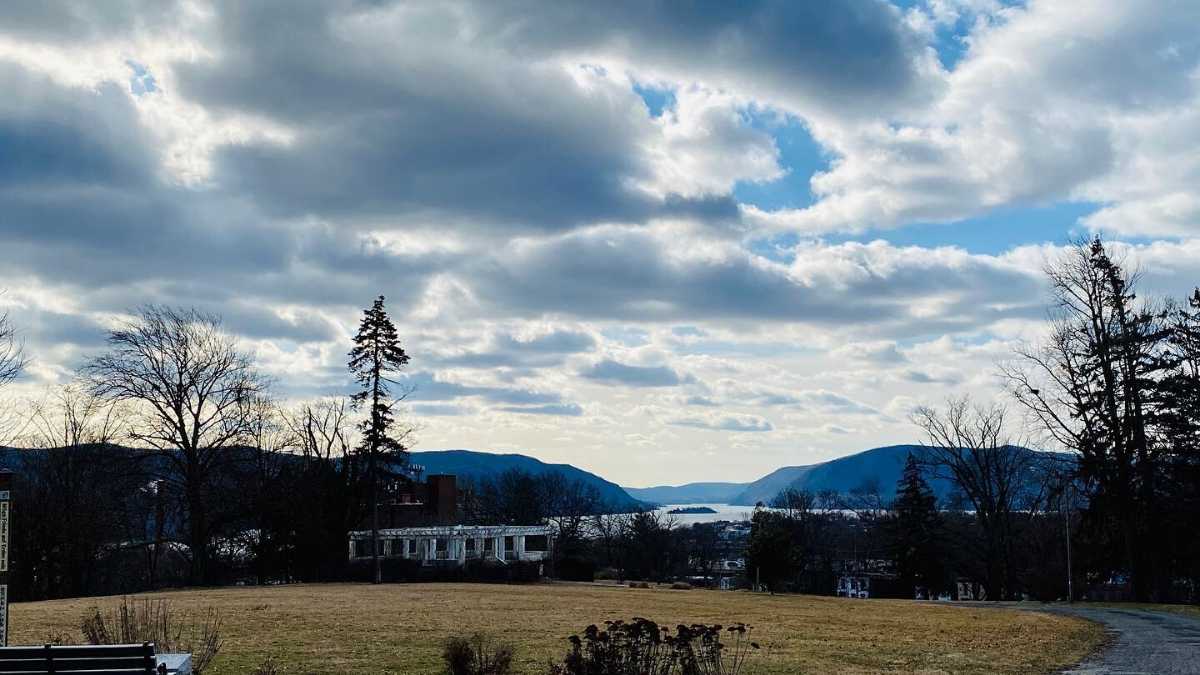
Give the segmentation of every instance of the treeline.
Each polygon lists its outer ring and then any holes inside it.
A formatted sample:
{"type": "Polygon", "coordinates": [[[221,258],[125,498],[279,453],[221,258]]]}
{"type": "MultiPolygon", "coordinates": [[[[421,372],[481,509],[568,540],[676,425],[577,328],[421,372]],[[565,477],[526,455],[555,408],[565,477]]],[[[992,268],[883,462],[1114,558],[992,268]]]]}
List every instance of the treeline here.
{"type": "Polygon", "coordinates": [[[925,431],[929,445],[906,471],[897,502],[847,515],[812,508],[815,496],[785,492],[776,505],[781,510],[756,513],[748,562],[749,572],[774,587],[813,592],[829,587],[839,570],[895,566],[906,595],[918,586],[936,593],[963,582],[992,599],[1090,597],[1170,602],[1200,602],[1200,474],[1200,288],[1184,299],[1141,297],[1137,292],[1138,276],[1129,272],[1098,239],[1078,242],[1045,268],[1053,296],[1048,337],[1021,347],[999,368],[1011,403],[1021,415],[1016,423],[1005,401],[977,405],[967,398],[952,398],[943,408],[918,408],[912,420],[925,431]],[[955,500],[937,505],[923,480],[929,476],[947,480],[957,487],[955,500]],[[1059,452],[1031,452],[1025,446],[1059,452]]]}
{"type": "Polygon", "coordinates": [[[1078,463],[1077,478],[1084,501],[1079,539],[1094,581],[1114,574],[1128,579],[1135,600],[1196,599],[1200,570],[1200,541],[1190,534],[1200,529],[1200,289],[1182,299],[1141,297],[1138,292],[1139,275],[1130,271],[1097,240],[1081,243],[1046,269],[1054,293],[1053,318],[1049,338],[1019,351],[1016,360],[1003,368],[1013,396],[1043,440],[1076,453],[1078,463]]]}
{"type": "MultiPolygon", "coordinates": [[[[1046,502],[1033,510],[1015,509],[1004,511],[1007,548],[999,551],[994,543],[998,518],[982,517],[962,492],[940,504],[925,478],[937,469],[932,455],[909,456],[894,499],[884,500],[874,485],[846,495],[812,493],[786,489],[766,508],[755,509],[746,557],[747,583],[775,592],[797,592],[824,595],[835,593],[840,579],[868,579],[870,597],[977,599],[1011,599],[1025,597],[1046,600],[1067,598],[1066,520],[1071,515],[1046,502]]],[[[1057,481],[1057,477],[1042,474],[1027,487],[1036,488],[1044,481],[1057,481]]],[[[1007,448],[1006,452],[1031,454],[1022,448],[1007,448]]],[[[1026,494],[1021,501],[1036,499],[1036,494],[1026,494]]]]}
{"type": "MultiPolygon", "coordinates": [[[[326,398],[285,406],[273,399],[270,382],[213,316],[189,309],[147,307],[108,334],[107,349],[80,368],[77,380],[15,410],[5,410],[10,443],[27,449],[5,451],[5,467],[15,470],[12,548],[13,599],[47,598],[134,591],[167,585],[330,580],[345,576],[348,530],[367,524],[388,487],[407,472],[405,442],[411,429],[395,419],[395,406],[405,393],[392,394],[389,376],[408,362],[380,298],[367,310],[349,357],[349,378],[360,387],[354,396],[326,398]]],[[[13,380],[26,362],[8,319],[0,316],[0,385],[13,380]]]]}
{"type": "Polygon", "coordinates": [[[642,581],[669,581],[685,577],[712,577],[712,564],[722,559],[741,557],[744,542],[730,542],[721,538],[722,524],[704,523],[682,528],[671,515],[648,509],[635,512],[620,512],[619,506],[605,503],[595,486],[551,472],[536,475],[519,469],[510,469],[495,477],[467,483],[464,506],[466,522],[480,525],[547,523],[553,525],[556,532],[553,561],[553,573],[561,579],[590,581],[596,578],[642,581]]]}
{"type": "Polygon", "coordinates": [[[37,419],[70,420],[68,437],[43,431],[20,438],[26,449],[3,452],[4,465],[15,471],[11,552],[14,599],[35,599],[120,593],[191,584],[264,583],[345,579],[348,531],[367,522],[369,491],[365,461],[354,449],[349,403],[342,399],[324,399],[287,408],[260,406],[255,435],[263,444],[228,446],[196,481],[199,495],[189,495],[180,469],[186,462],[167,453],[117,445],[119,438],[106,434],[113,412],[73,385],[38,403],[37,419]],[[190,517],[202,509],[204,524],[203,568],[197,565],[190,517]]]}

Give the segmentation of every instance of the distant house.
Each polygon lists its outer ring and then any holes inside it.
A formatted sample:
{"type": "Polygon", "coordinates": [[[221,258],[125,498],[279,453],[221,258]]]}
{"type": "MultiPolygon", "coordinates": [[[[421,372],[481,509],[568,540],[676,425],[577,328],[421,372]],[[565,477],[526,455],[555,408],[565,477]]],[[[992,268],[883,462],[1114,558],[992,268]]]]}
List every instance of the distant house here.
{"type": "MultiPolygon", "coordinates": [[[[384,487],[384,495],[380,502],[380,526],[387,528],[458,524],[464,493],[458,488],[456,476],[444,474],[433,474],[426,476],[423,482],[419,480],[420,467],[414,467],[409,476],[399,476],[384,487]]],[[[365,520],[359,524],[361,529],[370,528],[369,522],[365,520]]]]}
{"type": "MultiPolygon", "coordinates": [[[[553,527],[540,525],[530,526],[516,526],[498,525],[490,526],[446,525],[384,529],[380,531],[381,553],[386,558],[399,558],[417,561],[424,566],[463,566],[470,560],[491,561],[501,565],[511,562],[542,562],[550,560],[553,537],[553,527]]],[[[349,536],[349,554],[351,560],[371,558],[371,531],[352,531],[349,536]]]]}
{"type": "Polygon", "coordinates": [[[913,598],[913,588],[905,588],[900,584],[893,561],[883,559],[841,560],[836,566],[839,570],[836,579],[835,596],[852,598],[913,598]]]}
{"type": "MultiPolygon", "coordinates": [[[[419,481],[415,472],[412,478],[401,478],[386,488],[386,500],[380,504],[380,555],[386,559],[415,561],[422,567],[462,567],[472,560],[504,566],[514,562],[542,562],[550,560],[554,534],[554,527],[543,525],[465,525],[458,522],[463,496],[454,475],[435,474],[427,476],[424,482],[419,481]]],[[[349,557],[352,562],[372,558],[371,549],[372,533],[367,522],[361,522],[358,529],[349,532],[349,557]]]]}

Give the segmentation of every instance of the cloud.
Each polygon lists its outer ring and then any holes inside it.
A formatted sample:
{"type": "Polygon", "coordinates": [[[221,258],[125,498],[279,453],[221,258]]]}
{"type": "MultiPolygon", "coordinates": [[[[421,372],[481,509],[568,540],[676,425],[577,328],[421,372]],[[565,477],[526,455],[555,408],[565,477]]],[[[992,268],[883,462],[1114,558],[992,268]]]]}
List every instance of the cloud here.
{"type": "Polygon", "coordinates": [[[505,333],[493,336],[489,349],[465,352],[437,358],[438,362],[445,365],[474,368],[518,367],[526,368],[560,365],[569,355],[591,352],[597,344],[593,335],[582,331],[555,330],[550,332],[534,336],[518,337],[505,333]]]}
{"type": "Polygon", "coordinates": [[[610,359],[604,359],[579,374],[583,377],[606,384],[639,387],[664,387],[675,386],[691,381],[690,377],[682,376],[673,369],[663,366],[637,366],[624,364],[610,359]]]}
{"type": "Polygon", "coordinates": [[[409,393],[408,400],[417,401],[449,401],[461,398],[476,397],[487,402],[519,405],[558,404],[562,399],[561,394],[517,388],[490,386],[468,385],[440,379],[434,373],[426,372],[407,373],[397,378],[401,386],[409,393]]]}
{"type": "Polygon", "coordinates": [[[807,463],[876,444],[916,439],[900,420],[911,403],[935,403],[948,388],[995,396],[989,368],[1017,340],[1038,334],[1045,314],[1041,262],[1057,250],[1028,224],[979,237],[973,229],[904,227],[1061,203],[1096,205],[1079,226],[1129,238],[1149,292],[1181,296],[1200,278],[1197,192],[1200,176],[1200,42],[1193,33],[1197,9],[1188,4],[936,2],[893,4],[877,0],[809,4],[771,0],[695,8],[669,3],[555,3],[532,12],[521,2],[110,2],[51,1],[0,6],[0,290],[36,361],[24,386],[66,380],[81,359],[103,346],[103,328],[116,316],[147,301],[217,310],[287,397],[345,393],[347,344],[364,306],[382,292],[413,357],[411,413],[423,419],[422,443],[531,451],[635,481],[663,467],[751,479],[777,465],[807,463]],[[713,460],[693,467],[679,439],[687,428],[773,433],[689,434],[713,460]]]}
{"type": "Polygon", "coordinates": [[[549,311],[584,317],[656,321],[693,320],[698,317],[796,322],[818,325],[867,325],[877,333],[937,333],[967,329],[1007,318],[1043,316],[1039,273],[1018,267],[1004,260],[951,248],[896,247],[886,243],[804,244],[793,249],[790,264],[769,260],[728,242],[707,240],[685,232],[602,226],[547,239],[515,241],[494,258],[465,270],[482,303],[534,315],[549,311]],[[677,245],[691,239],[688,248],[677,245]]]}
{"type": "Polygon", "coordinates": [[[858,232],[919,222],[950,222],[982,214],[1000,206],[1050,203],[1066,199],[1096,202],[1104,207],[1082,221],[1087,227],[1120,234],[1181,236],[1198,232],[1194,195],[1200,166],[1190,149],[1200,142],[1200,84],[1194,75],[1200,62],[1200,43],[1191,27],[1200,21],[1200,7],[1188,4],[1166,8],[1156,3],[1097,0],[1079,3],[1030,2],[1022,6],[1000,9],[972,27],[967,54],[945,76],[940,95],[922,110],[899,115],[882,114],[870,122],[826,117],[808,119],[815,138],[835,157],[828,170],[815,174],[810,183],[818,201],[808,208],[772,211],[745,206],[746,217],[758,226],[808,232],[858,232]]]}
{"type": "Polygon", "coordinates": [[[831,3],[797,3],[784,0],[762,0],[731,6],[707,6],[704,11],[671,3],[559,3],[531,14],[515,3],[478,2],[473,8],[482,24],[491,27],[487,39],[534,58],[549,53],[567,59],[582,53],[599,62],[634,70],[650,81],[696,81],[712,88],[739,92],[756,99],[782,103],[794,109],[844,115],[865,115],[898,108],[928,95],[930,60],[920,35],[910,29],[897,10],[888,3],[866,0],[831,3]]]}
{"type": "Polygon", "coordinates": [[[520,407],[512,406],[496,408],[500,411],[521,414],[547,415],[558,416],[580,416],[584,413],[582,407],[574,403],[565,403],[561,404],[550,404],[535,406],[520,407]]]}
{"type": "Polygon", "coordinates": [[[860,342],[852,343],[839,347],[832,352],[833,358],[843,358],[870,363],[887,365],[907,363],[908,359],[898,348],[895,342],[889,341],[877,341],[873,342],[860,342]]]}
{"type": "Polygon", "coordinates": [[[453,404],[429,403],[418,403],[409,406],[409,412],[418,417],[427,416],[447,416],[452,417],[469,415],[475,412],[474,408],[453,404]]]}
{"type": "Polygon", "coordinates": [[[671,425],[718,431],[743,432],[768,432],[774,429],[773,425],[765,419],[754,415],[717,415],[685,417],[669,421],[671,425]]]}

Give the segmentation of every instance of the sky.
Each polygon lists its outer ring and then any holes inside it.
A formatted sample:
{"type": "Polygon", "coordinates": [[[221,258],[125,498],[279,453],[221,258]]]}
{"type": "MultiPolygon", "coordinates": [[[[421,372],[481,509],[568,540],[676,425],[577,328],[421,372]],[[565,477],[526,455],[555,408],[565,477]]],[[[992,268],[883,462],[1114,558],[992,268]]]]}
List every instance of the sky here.
{"type": "Polygon", "coordinates": [[[148,302],[218,312],[288,402],[351,391],[345,357],[361,311],[382,293],[412,359],[403,377],[418,449],[471,448],[569,462],[630,487],[703,480],[748,481],[781,466],[818,462],[880,445],[920,441],[910,410],[958,395],[1004,400],[996,365],[1044,331],[1048,296],[1041,269],[1074,238],[1103,234],[1143,273],[1146,292],[1182,297],[1200,278],[1200,1],[1108,0],[1009,3],[991,0],[670,2],[370,1],[315,2],[79,1],[0,3],[0,303],[18,329],[33,363],[9,395],[31,396],[70,379],[78,365],[102,348],[105,330],[148,302]]]}

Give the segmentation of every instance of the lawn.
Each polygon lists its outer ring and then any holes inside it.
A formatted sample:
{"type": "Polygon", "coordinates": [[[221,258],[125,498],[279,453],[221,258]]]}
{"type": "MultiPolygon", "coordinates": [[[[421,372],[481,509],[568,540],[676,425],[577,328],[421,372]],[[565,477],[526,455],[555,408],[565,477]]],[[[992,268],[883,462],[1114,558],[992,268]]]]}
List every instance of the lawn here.
{"type": "MultiPolygon", "coordinates": [[[[595,621],[642,616],[670,625],[683,622],[749,623],[764,649],[753,659],[749,674],[898,672],[1019,673],[1051,672],[1079,660],[1104,639],[1099,626],[1074,618],[1037,613],[883,600],[854,600],[806,596],[772,596],[742,592],[624,588],[616,586],[558,583],[541,585],[406,584],[378,586],[343,584],[227,588],[165,592],[148,596],[168,598],[175,609],[196,612],[214,606],[221,612],[225,644],[208,675],[243,675],[271,654],[289,675],[304,673],[439,673],[441,643],[446,637],[481,631],[515,644],[521,673],[543,673],[548,660],[561,656],[567,646],[564,638],[595,621]]],[[[55,635],[77,636],[79,619],[88,607],[115,605],[119,598],[91,598],[16,604],[11,607],[11,644],[38,644],[55,635]]]]}

